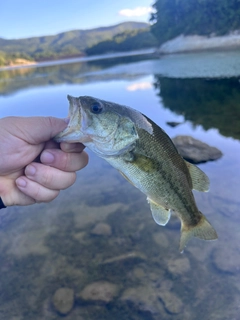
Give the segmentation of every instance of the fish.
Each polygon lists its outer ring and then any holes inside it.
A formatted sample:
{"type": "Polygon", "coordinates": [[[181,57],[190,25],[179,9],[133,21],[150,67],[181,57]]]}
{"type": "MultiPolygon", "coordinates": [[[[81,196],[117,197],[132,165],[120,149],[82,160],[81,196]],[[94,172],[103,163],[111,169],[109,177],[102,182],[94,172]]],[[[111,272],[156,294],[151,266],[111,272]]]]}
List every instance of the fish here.
{"type": "Polygon", "coordinates": [[[71,143],[80,142],[106,161],[121,173],[124,178],[146,195],[154,221],[159,225],[164,226],[168,223],[172,213],[176,214],[181,222],[181,232],[179,249],[182,253],[188,241],[193,237],[208,240],[214,240],[218,237],[216,232],[207,219],[198,209],[192,190],[207,192],[209,188],[209,180],[206,174],[196,166],[184,160],[165,131],[144,114],[130,107],[88,96],[73,97],[68,94],[69,106],[69,122],[67,127],[54,138],[58,142],[67,142],[71,143]]]}

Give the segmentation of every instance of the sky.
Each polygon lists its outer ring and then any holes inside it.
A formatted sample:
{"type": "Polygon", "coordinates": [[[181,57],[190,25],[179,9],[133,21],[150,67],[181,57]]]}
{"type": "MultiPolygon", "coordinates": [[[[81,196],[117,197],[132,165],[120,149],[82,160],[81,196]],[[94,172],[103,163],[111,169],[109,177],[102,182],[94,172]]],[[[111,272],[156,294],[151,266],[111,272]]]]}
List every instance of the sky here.
{"type": "Polygon", "coordinates": [[[78,29],[89,29],[99,27],[112,25],[126,21],[134,21],[149,22],[150,12],[152,9],[152,4],[156,1],[150,0],[122,0],[118,1],[108,0],[23,0],[2,0],[0,6],[0,38],[11,39],[25,38],[34,36],[53,35],[61,32],[78,29]]]}

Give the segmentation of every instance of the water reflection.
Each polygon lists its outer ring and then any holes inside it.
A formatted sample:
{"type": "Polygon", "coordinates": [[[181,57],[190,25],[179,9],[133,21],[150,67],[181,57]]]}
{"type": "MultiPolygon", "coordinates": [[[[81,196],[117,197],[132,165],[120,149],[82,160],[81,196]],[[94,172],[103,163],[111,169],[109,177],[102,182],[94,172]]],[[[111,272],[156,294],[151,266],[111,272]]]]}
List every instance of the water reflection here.
{"type": "MultiPolygon", "coordinates": [[[[149,59],[149,55],[138,55],[140,56],[130,57],[114,58],[103,60],[97,60],[85,62],[79,62],[68,64],[62,64],[50,66],[37,67],[21,68],[6,70],[0,70],[0,95],[5,95],[12,94],[20,90],[24,90],[30,88],[61,84],[65,83],[70,84],[82,84],[99,79],[97,72],[103,70],[112,66],[125,65],[132,62],[141,61],[145,59],[149,59]]],[[[116,77],[115,76],[101,76],[101,79],[111,79],[116,77]]],[[[126,79],[132,76],[129,74],[125,74],[126,79]]]]}
{"type": "Polygon", "coordinates": [[[5,95],[8,94],[15,93],[16,91],[34,87],[38,87],[50,85],[55,85],[63,83],[82,83],[83,81],[80,76],[83,73],[93,70],[95,71],[99,69],[93,65],[90,68],[87,63],[75,63],[75,64],[52,66],[47,67],[31,68],[15,69],[3,71],[0,72],[0,93],[5,95]]]}
{"type": "Polygon", "coordinates": [[[239,78],[221,79],[178,79],[164,78],[156,75],[154,84],[165,107],[176,113],[184,116],[185,120],[189,120],[195,125],[202,125],[205,130],[213,128],[217,128],[222,135],[240,140],[240,82],[239,78]]]}

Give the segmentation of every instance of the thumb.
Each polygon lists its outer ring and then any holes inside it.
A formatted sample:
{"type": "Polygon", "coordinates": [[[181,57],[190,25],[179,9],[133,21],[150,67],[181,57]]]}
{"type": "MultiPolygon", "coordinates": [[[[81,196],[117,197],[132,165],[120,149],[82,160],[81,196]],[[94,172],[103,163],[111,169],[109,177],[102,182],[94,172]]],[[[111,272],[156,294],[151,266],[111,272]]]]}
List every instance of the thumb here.
{"type": "Polygon", "coordinates": [[[58,118],[52,117],[10,117],[4,119],[8,119],[9,125],[11,128],[11,133],[20,138],[26,141],[31,144],[38,144],[49,140],[67,127],[67,121],[58,118]]]}
{"type": "Polygon", "coordinates": [[[31,118],[27,118],[29,119],[29,126],[31,126],[31,134],[33,141],[37,144],[51,139],[67,127],[68,122],[62,119],[57,118],[53,117],[35,117],[31,118]]]}

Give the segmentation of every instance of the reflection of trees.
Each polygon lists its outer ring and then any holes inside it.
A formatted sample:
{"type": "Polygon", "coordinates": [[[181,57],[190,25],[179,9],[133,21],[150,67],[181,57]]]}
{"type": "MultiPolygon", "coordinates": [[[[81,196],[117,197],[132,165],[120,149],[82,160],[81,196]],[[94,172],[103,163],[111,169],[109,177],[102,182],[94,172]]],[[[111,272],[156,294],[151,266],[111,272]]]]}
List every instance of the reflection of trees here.
{"type": "Polygon", "coordinates": [[[222,135],[240,139],[240,83],[238,78],[206,80],[207,79],[178,79],[162,78],[158,76],[155,76],[155,86],[159,91],[158,95],[162,98],[164,106],[178,114],[182,114],[186,120],[189,120],[195,124],[201,124],[206,130],[212,128],[217,128],[222,135]]]}
{"type": "Polygon", "coordinates": [[[42,86],[58,84],[63,83],[79,83],[83,82],[80,76],[81,73],[98,70],[100,68],[92,66],[91,68],[85,63],[74,63],[72,64],[66,64],[51,66],[28,68],[23,68],[1,71],[0,74],[0,94],[7,94],[12,93],[19,90],[24,89],[31,87],[35,87],[42,86]]]}
{"type": "MultiPolygon", "coordinates": [[[[85,83],[91,81],[105,79],[103,73],[100,77],[96,75],[92,74],[89,74],[112,66],[134,62],[149,58],[148,54],[143,56],[136,56],[122,57],[84,62],[80,62],[48,66],[25,68],[20,68],[0,71],[0,95],[9,94],[28,88],[66,83],[85,83]]],[[[129,78],[129,75],[125,76],[129,78]]]]}

